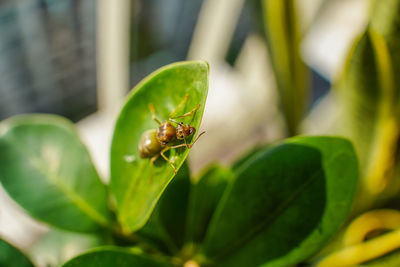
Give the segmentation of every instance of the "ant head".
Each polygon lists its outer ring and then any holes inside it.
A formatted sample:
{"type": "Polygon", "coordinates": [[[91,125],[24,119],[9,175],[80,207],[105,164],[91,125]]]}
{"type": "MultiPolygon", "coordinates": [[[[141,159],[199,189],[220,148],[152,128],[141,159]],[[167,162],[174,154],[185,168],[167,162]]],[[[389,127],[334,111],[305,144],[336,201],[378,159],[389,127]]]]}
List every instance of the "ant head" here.
{"type": "Polygon", "coordinates": [[[179,123],[176,128],[176,135],[177,139],[181,139],[180,140],[184,139],[192,134],[196,131],[195,128],[187,124],[179,123]]]}

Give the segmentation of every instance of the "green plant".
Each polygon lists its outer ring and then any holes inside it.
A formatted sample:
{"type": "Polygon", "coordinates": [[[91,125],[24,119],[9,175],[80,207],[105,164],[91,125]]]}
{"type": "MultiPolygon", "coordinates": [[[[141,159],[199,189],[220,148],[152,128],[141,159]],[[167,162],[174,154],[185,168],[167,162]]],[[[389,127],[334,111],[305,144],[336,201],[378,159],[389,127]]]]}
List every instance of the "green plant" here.
{"type": "MultiPolygon", "coordinates": [[[[170,166],[162,157],[151,166],[150,159],[142,159],[138,154],[138,146],[142,133],[158,126],[152,119],[148,104],[153,103],[159,118],[168,118],[170,112],[178,107],[178,113],[183,114],[200,103],[200,108],[191,116],[183,118],[184,122],[199,128],[207,94],[208,84],[208,65],[204,62],[183,62],[167,66],[150,75],[139,84],[128,97],[116,124],[111,150],[111,180],[108,186],[102,183],[85,148],[71,123],[60,117],[49,115],[20,115],[1,122],[0,151],[0,177],[2,185],[13,199],[35,218],[56,228],[77,232],[89,233],[99,237],[99,246],[65,263],[64,266],[180,266],[187,264],[206,266],[286,266],[305,261],[319,250],[338,230],[344,222],[350,210],[357,186],[358,170],[357,158],[349,141],[334,137],[296,137],[266,147],[262,147],[238,160],[233,168],[216,164],[209,167],[196,179],[191,178],[189,168],[184,162],[189,150],[185,147],[171,150],[168,157],[179,170],[176,176],[170,166]],[[190,97],[183,105],[179,105],[187,93],[190,97]]],[[[23,255],[6,243],[2,243],[7,249],[0,252],[0,262],[8,266],[13,256],[30,267],[29,262],[23,255]]],[[[193,142],[193,135],[187,142],[193,142]]]]}
{"type": "MultiPolygon", "coordinates": [[[[193,177],[185,160],[190,150],[185,147],[170,150],[166,155],[178,170],[177,175],[165,160],[160,158],[152,165],[151,160],[139,158],[138,146],[145,130],[157,128],[148,105],[153,104],[159,119],[167,119],[173,110],[178,114],[184,114],[200,104],[200,108],[192,115],[182,120],[199,130],[208,90],[208,64],[201,61],[176,63],[160,69],[143,80],[128,97],[116,124],[111,150],[111,182],[103,184],[75,130],[73,124],[60,117],[47,115],[24,115],[11,118],[0,123],[0,182],[12,198],[33,217],[57,229],[68,231],[65,235],[84,244],[85,253],[65,262],[63,266],[290,266],[298,265],[335,266],[350,266],[361,264],[368,266],[398,266],[400,241],[399,180],[399,76],[399,43],[398,39],[400,0],[371,1],[372,7],[368,26],[351,48],[341,75],[334,83],[332,93],[337,103],[338,118],[324,136],[298,136],[256,148],[226,167],[215,162],[193,177]],[[83,241],[76,233],[84,233],[90,240],[83,241]],[[332,135],[342,134],[352,141],[332,135]],[[180,105],[187,94],[189,100],[180,105]]],[[[295,0],[262,0],[262,8],[267,38],[288,136],[299,134],[310,94],[307,76],[308,70],[301,60],[299,46],[302,37],[299,32],[295,0]]],[[[5,241],[0,241],[0,266],[33,266],[27,257],[5,241]]],[[[195,135],[186,140],[192,144],[195,135]]]]}
{"type": "MultiPolygon", "coordinates": [[[[399,194],[400,190],[399,175],[399,99],[399,59],[400,45],[398,31],[400,27],[400,0],[372,1],[370,3],[370,14],[365,29],[355,41],[349,52],[344,66],[337,80],[333,81],[332,89],[328,96],[332,101],[334,108],[328,109],[321,107],[315,110],[329,117],[333,111],[335,119],[326,129],[316,131],[320,134],[338,134],[348,137],[353,143],[360,165],[360,183],[350,217],[353,221],[349,222],[321,252],[309,262],[319,261],[318,266],[353,266],[359,264],[375,266],[398,266],[400,241],[398,237],[399,233],[399,194]]],[[[283,0],[278,4],[271,0],[263,0],[267,35],[270,41],[269,48],[273,54],[272,63],[278,58],[275,69],[277,84],[281,92],[282,106],[293,99],[301,101],[306,99],[299,94],[299,88],[303,88],[301,83],[296,85],[296,73],[301,72],[298,55],[298,50],[295,46],[299,43],[296,30],[297,19],[294,0],[283,0]],[[272,7],[280,11],[282,24],[280,28],[271,26],[274,13],[272,7]],[[282,62],[278,59],[285,51],[291,58],[282,62]],[[290,42],[278,40],[292,40],[291,44],[279,46],[279,42],[290,42]],[[291,86],[285,86],[285,82],[295,84],[291,86]],[[291,64],[284,64],[291,61],[291,64]],[[294,51],[289,49],[294,47],[294,51]]],[[[311,124],[318,125],[318,121],[314,120],[311,124]]],[[[287,118],[288,129],[290,122],[287,118]]]]}

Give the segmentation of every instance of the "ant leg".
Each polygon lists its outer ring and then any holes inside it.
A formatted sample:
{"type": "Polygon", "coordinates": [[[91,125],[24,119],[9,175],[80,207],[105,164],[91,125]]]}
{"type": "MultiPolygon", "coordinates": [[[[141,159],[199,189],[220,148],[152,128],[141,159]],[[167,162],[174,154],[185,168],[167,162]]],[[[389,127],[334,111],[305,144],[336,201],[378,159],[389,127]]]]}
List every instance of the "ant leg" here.
{"type": "Polygon", "coordinates": [[[192,145],[188,144],[185,143],[185,144],[174,145],[174,146],[169,147],[169,149],[173,149],[183,147],[191,148],[192,145]]]}
{"type": "MultiPolygon", "coordinates": [[[[191,147],[188,148],[191,148],[197,141],[202,135],[206,133],[205,131],[204,131],[200,133],[195,140],[191,145],[187,145],[191,147]]],[[[185,142],[186,144],[186,139],[185,142]]]]}
{"type": "Polygon", "coordinates": [[[177,173],[176,169],[172,162],[164,155],[164,151],[165,152],[173,147],[167,147],[163,149],[160,153],[160,154],[170,165],[173,169],[175,175],[177,173]]]}
{"type": "Polygon", "coordinates": [[[187,144],[186,138],[184,139],[182,140],[184,140],[184,144],[181,144],[168,147],[168,149],[180,148],[181,147],[186,147],[190,149],[192,146],[193,145],[187,144]]]}
{"type": "Polygon", "coordinates": [[[186,94],[183,100],[179,103],[175,109],[175,110],[172,111],[169,115],[170,118],[172,115],[173,114],[178,110],[186,103],[189,97],[189,94],[186,94]]]}
{"type": "Polygon", "coordinates": [[[200,105],[199,103],[194,109],[182,115],[178,116],[170,117],[172,118],[170,119],[179,118],[190,116],[198,109],[199,109],[200,105]]]}
{"type": "Polygon", "coordinates": [[[150,175],[149,184],[153,183],[152,182],[153,174],[154,167],[154,163],[157,159],[159,156],[159,154],[154,156],[150,159],[150,175]]]}
{"type": "Polygon", "coordinates": [[[173,146],[168,147],[168,149],[178,148],[182,147],[186,147],[190,149],[197,141],[205,132],[206,131],[204,131],[200,133],[192,144],[187,144],[186,139],[184,139],[184,144],[181,144],[173,146]]]}
{"type": "Polygon", "coordinates": [[[161,124],[160,119],[159,121],[157,117],[156,117],[154,105],[153,105],[151,102],[148,106],[150,110],[150,111],[152,114],[152,119],[158,123],[159,124],[161,124]]]}
{"type": "MultiPolygon", "coordinates": [[[[200,137],[202,135],[206,132],[204,130],[203,132],[199,134],[199,135],[192,144],[187,144],[186,139],[184,139],[185,144],[174,145],[176,146],[170,146],[163,149],[160,153],[160,154],[170,165],[172,167],[175,174],[177,173],[176,169],[172,162],[166,157],[164,153],[170,149],[178,148],[182,147],[186,147],[190,149],[196,142],[200,137]]],[[[158,158],[158,155],[157,156],[158,158]]]]}

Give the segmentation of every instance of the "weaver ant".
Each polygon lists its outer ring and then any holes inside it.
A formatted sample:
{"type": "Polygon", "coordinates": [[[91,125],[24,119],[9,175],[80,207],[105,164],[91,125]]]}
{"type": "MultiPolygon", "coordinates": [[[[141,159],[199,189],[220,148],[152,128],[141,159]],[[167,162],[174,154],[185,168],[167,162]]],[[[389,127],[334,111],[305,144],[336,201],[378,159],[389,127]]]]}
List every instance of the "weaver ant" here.
{"type": "Polygon", "coordinates": [[[187,144],[186,138],[194,134],[196,130],[193,126],[179,122],[174,119],[190,116],[200,107],[200,103],[192,110],[182,115],[172,117],[171,115],[175,113],[175,111],[182,107],[188,99],[189,95],[186,95],[182,102],[177,107],[173,112],[171,112],[167,121],[161,122],[156,116],[153,104],[149,103],[149,108],[152,115],[152,119],[159,124],[158,128],[149,130],[143,133],[138,146],[140,158],[151,158],[150,161],[152,167],[157,158],[160,156],[166,160],[170,165],[172,167],[175,174],[177,173],[176,169],[172,162],[163,154],[170,149],[185,147],[190,149],[204,132],[200,133],[199,135],[192,144],[187,144]],[[172,145],[168,145],[177,140],[183,140],[184,144],[172,145]],[[175,127],[172,123],[176,124],[175,127]]]}

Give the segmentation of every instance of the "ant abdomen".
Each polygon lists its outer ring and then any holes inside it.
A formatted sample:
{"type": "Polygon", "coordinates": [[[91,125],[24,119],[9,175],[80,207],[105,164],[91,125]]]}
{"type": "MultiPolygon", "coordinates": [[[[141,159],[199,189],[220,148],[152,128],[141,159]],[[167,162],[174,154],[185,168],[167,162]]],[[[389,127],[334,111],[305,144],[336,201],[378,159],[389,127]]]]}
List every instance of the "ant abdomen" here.
{"type": "Polygon", "coordinates": [[[154,129],[147,131],[143,133],[141,139],[139,143],[139,154],[141,158],[150,158],[160,153],[160,152],[162,148],[160,143],[157,139],[157,131],[154,129]]]}

